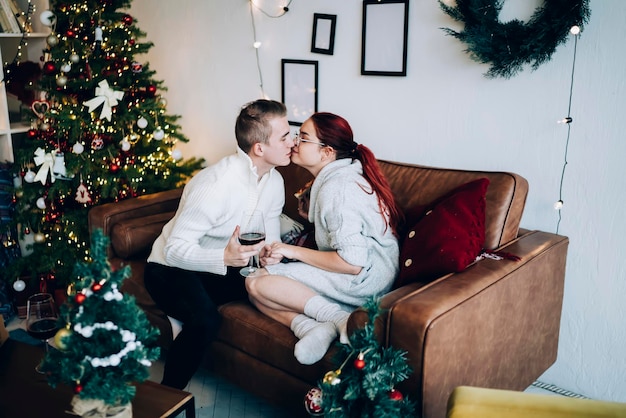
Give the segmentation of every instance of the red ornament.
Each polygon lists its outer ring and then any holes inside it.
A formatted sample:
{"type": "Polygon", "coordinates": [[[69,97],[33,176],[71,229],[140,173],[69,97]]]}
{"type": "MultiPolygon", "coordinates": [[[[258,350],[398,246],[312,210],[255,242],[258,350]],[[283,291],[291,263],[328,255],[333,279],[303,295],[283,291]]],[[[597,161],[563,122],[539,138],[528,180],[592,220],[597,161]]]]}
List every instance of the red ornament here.
{"type": "Polygon", "coordinates": [[[155,94],[157,89],[155,85],[149,85],[146,90],[147,92],[150,96],[154,96],[155,94]]]}
{"type": "Polygon", "coordinates": [[[56,68],[55,64],[52,61],[48,61],[44,63],[43,69],[44,73],[48,75],[52,75],[56,72],[56,68]]]}
{"type": "Polygon", "coordinates": [[[320,416],[324,415],[323,411],[322,402],[322,389],[314,387],[309,390],[305,396],[304,401],[305,410],[312,416],[320,416]]]}
{"type": "Polygon", "coordinates": [[[76,32],[71,28],[68,28],[66,32],[66,36],[69,38],[74,38],[76,36],[76,32]]]}
{"type": "Polygon", "coordinates": [[[138,62],[132,62],[131,67],[131,71],[134,73],[140,73],[142,70],[142,64],[138,62]]]}
{"type": "Polygon", "coordinates": [[[403,400],[403,394],[399,391],[395,389],[392,389],[389,393],[388,395],[391,400],[399,401],[403,400]]]}
{"type": "Polygon", "coordinates": [[[29,129],[27,133],[28,137],[32,139],[37,137],[38,133],[39,132],[35,129],[29,129]]]}
{"type": "Polygon", "coordinates": [[[104,140],[100,137],[96,137],[92,139],[91,144],[91,148],[94,150],[101,150],[104,146],[104,140]]]}
{"type": "Polygon", "coordinates": [[[94,283],[92,287],[92,290],[95,292],[97,292],[101,290],[103,286],[101,285],[103,284],[98,283],[94,283]]]}
{"type": "Polygon", "coordinates": [[[132,25],[134,19],[133,18],[133,17],[127,14],[122,17],[122,21],[125,25],[129,26],[132,25]]]}
{"type": "Polygon", "coordinates": [[[81,304],[85,301],[86,297],[85,294],[81,293],[77,293],[75,297],[75,299],[76,303],[80,305],[81,304]]]}
{"type": "Polygon", "coordinates": [[[117,173],[119,171],[120,167],[119,165],[115,163],[111,163],[109,169],[111,173],[117,173]]]}
{"type": "Polygon", "coordinates": [[[359,370],[363,370],[366,364],[364,360],[364,354],[360,352],[357,358],[354,362],[354,365],[355,369],[359,370]]]}
{"type": "Polygon", "coordinates": [[[79,394],[83,390],[83,386],[79,383],[77,383],[74,387],[73,391],[74,391],[75,394],[79,394]]]}

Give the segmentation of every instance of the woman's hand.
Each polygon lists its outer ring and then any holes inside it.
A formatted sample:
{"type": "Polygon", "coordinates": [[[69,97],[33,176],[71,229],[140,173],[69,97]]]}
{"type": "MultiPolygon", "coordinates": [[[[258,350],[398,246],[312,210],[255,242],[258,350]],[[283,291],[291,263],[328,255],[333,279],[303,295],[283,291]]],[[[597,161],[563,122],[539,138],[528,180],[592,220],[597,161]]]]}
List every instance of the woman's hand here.
{"type": "Polygon", "coordinates": [[[298,247],[293,245],[287,244],[280,242],[273,242],[269,247],[269,252],[273,258],[275,257],[293,259],[297,259],[296,255],[298,247]]]}
{"type": "Polygon", "coordinates": [[[272,253],[272,245],[266,245],[261,249],[260,256],[260,262],[261,266],[271,265],[281,263],[283,256],[278,253],[272,253]]]}

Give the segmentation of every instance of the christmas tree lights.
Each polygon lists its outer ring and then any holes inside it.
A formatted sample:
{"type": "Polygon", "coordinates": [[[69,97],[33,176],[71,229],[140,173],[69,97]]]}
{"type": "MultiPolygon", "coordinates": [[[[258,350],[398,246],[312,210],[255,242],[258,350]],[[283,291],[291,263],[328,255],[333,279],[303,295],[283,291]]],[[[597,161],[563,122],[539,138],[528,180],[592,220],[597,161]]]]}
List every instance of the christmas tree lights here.
{"type": "Polygon", "coordinates": [[[40,20],[51,28],[42,57],[41,77],[37,85],[36,97],[26,116],[31,120],[31,129],[14,145],[16,186],[14,222],[23,241],[35,241],[21,250],[27,254],[10,265],[9,281],[28,276],[34,281],[55,279],[62,288],[70,276],[75,260],[89,260],[87,212],[93,206],[181,186],[203,164],[201,159],[182,160],[180,151],[173,149],[178,142],[188,142],[178,123],[179,116],[167,114],[163,82],[154,79],[155,72],[137,58],[152,48],[152,43],[141,41],[146,36],[137,26],[134,18],[122,10],[130,7],[131,0],[51,0],[51,10],[41,12],[40,20]]]}

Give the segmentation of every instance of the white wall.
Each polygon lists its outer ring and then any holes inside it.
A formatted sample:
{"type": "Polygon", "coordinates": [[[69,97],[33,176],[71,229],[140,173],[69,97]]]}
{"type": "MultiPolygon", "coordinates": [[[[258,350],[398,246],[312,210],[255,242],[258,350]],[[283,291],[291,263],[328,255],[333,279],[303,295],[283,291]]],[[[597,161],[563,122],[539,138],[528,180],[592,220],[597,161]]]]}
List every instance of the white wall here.
{"type": "MultiPolygon", "coordinates": [[[[552,206],[559,198],[559,186],[565,155],[567,128],[554,122],[567,116],[574,38],[558,48],[551,60],[532,73],[529,69],[509,80],[483,78],[487,66],[470,61],[461,42],[444,34],[440,27],[459,27],[431,0],[410,2],[408,77],[360,76],[361,0],[294,0],[287,15],[272,19],[255,10],[257,37],[263,44],[259,52],[265,93],[280,101],[280,58],[319,60],[319,110],[337,112],[351,121],[357,140],[371,147],[379,158],[438,166],[514,171],[526,177],[531,186],[522,227],[556,232],[558,214],[552,206]],[[313,12],[338,15],[334,56],[310,53],[313,12]]],[[[626,3],[622,0],[593,0],[591,20],[578,42],[572,109],[573,120],[563,187],[564,206],[559,232],[570,239],[558,361],[540,380],[597,399],[626,401],[626,323],[626,254],[625,177],[626,137],[622,123],[626,109],[626,46],[626,3]]],[[[131,12],[155,46],[145,59],[167,86],[168,112],[182,115],[181,124],[191,143],[180,146],[185,156],[200,155],[211,163],[234,150],[233,123],[241,105],[260,96],[249,1],[245,0],[187,0],[180,2],[164,0],[134,0],[131,12]]],[[[542,0],[507,0],[502,19],[528,17],[542,0]]],[[[254,0],[273,15],[287,0],[254,0]]]]}

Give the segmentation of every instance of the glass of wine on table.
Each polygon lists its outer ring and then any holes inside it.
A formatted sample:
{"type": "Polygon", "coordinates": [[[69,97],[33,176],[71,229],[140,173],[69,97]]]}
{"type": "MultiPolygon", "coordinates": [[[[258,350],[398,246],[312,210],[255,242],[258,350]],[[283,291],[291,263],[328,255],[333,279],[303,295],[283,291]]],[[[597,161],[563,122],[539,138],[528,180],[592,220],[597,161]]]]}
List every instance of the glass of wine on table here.
{"type": "MultiPolygon", "coordinates": [[[[266,236],[263,215],[261,211],[256,210],[245,212],[240,226],[239,237],[239,241],[241,245],[254,245],[264,240],[266,236]]],[[[260,268],[258,254],[250,258],[249,265],[240,270],[240,274],[245,277],[250,275],[260,268]]]]}
{"type": "MultiPolygon", "coordinates": [[[[27,301],[27,306],[26,329],[29,335],[44,342],[46,353],[48,350],[48,340],[55,335],[58,329],[57,321],[59,317],[57,307],[51,294],[45,293],[38,293],[29,297],[27,301]]],[[[39,368],[39,364],[35,369],[37,372],[42,373],[39,368]]]]}

